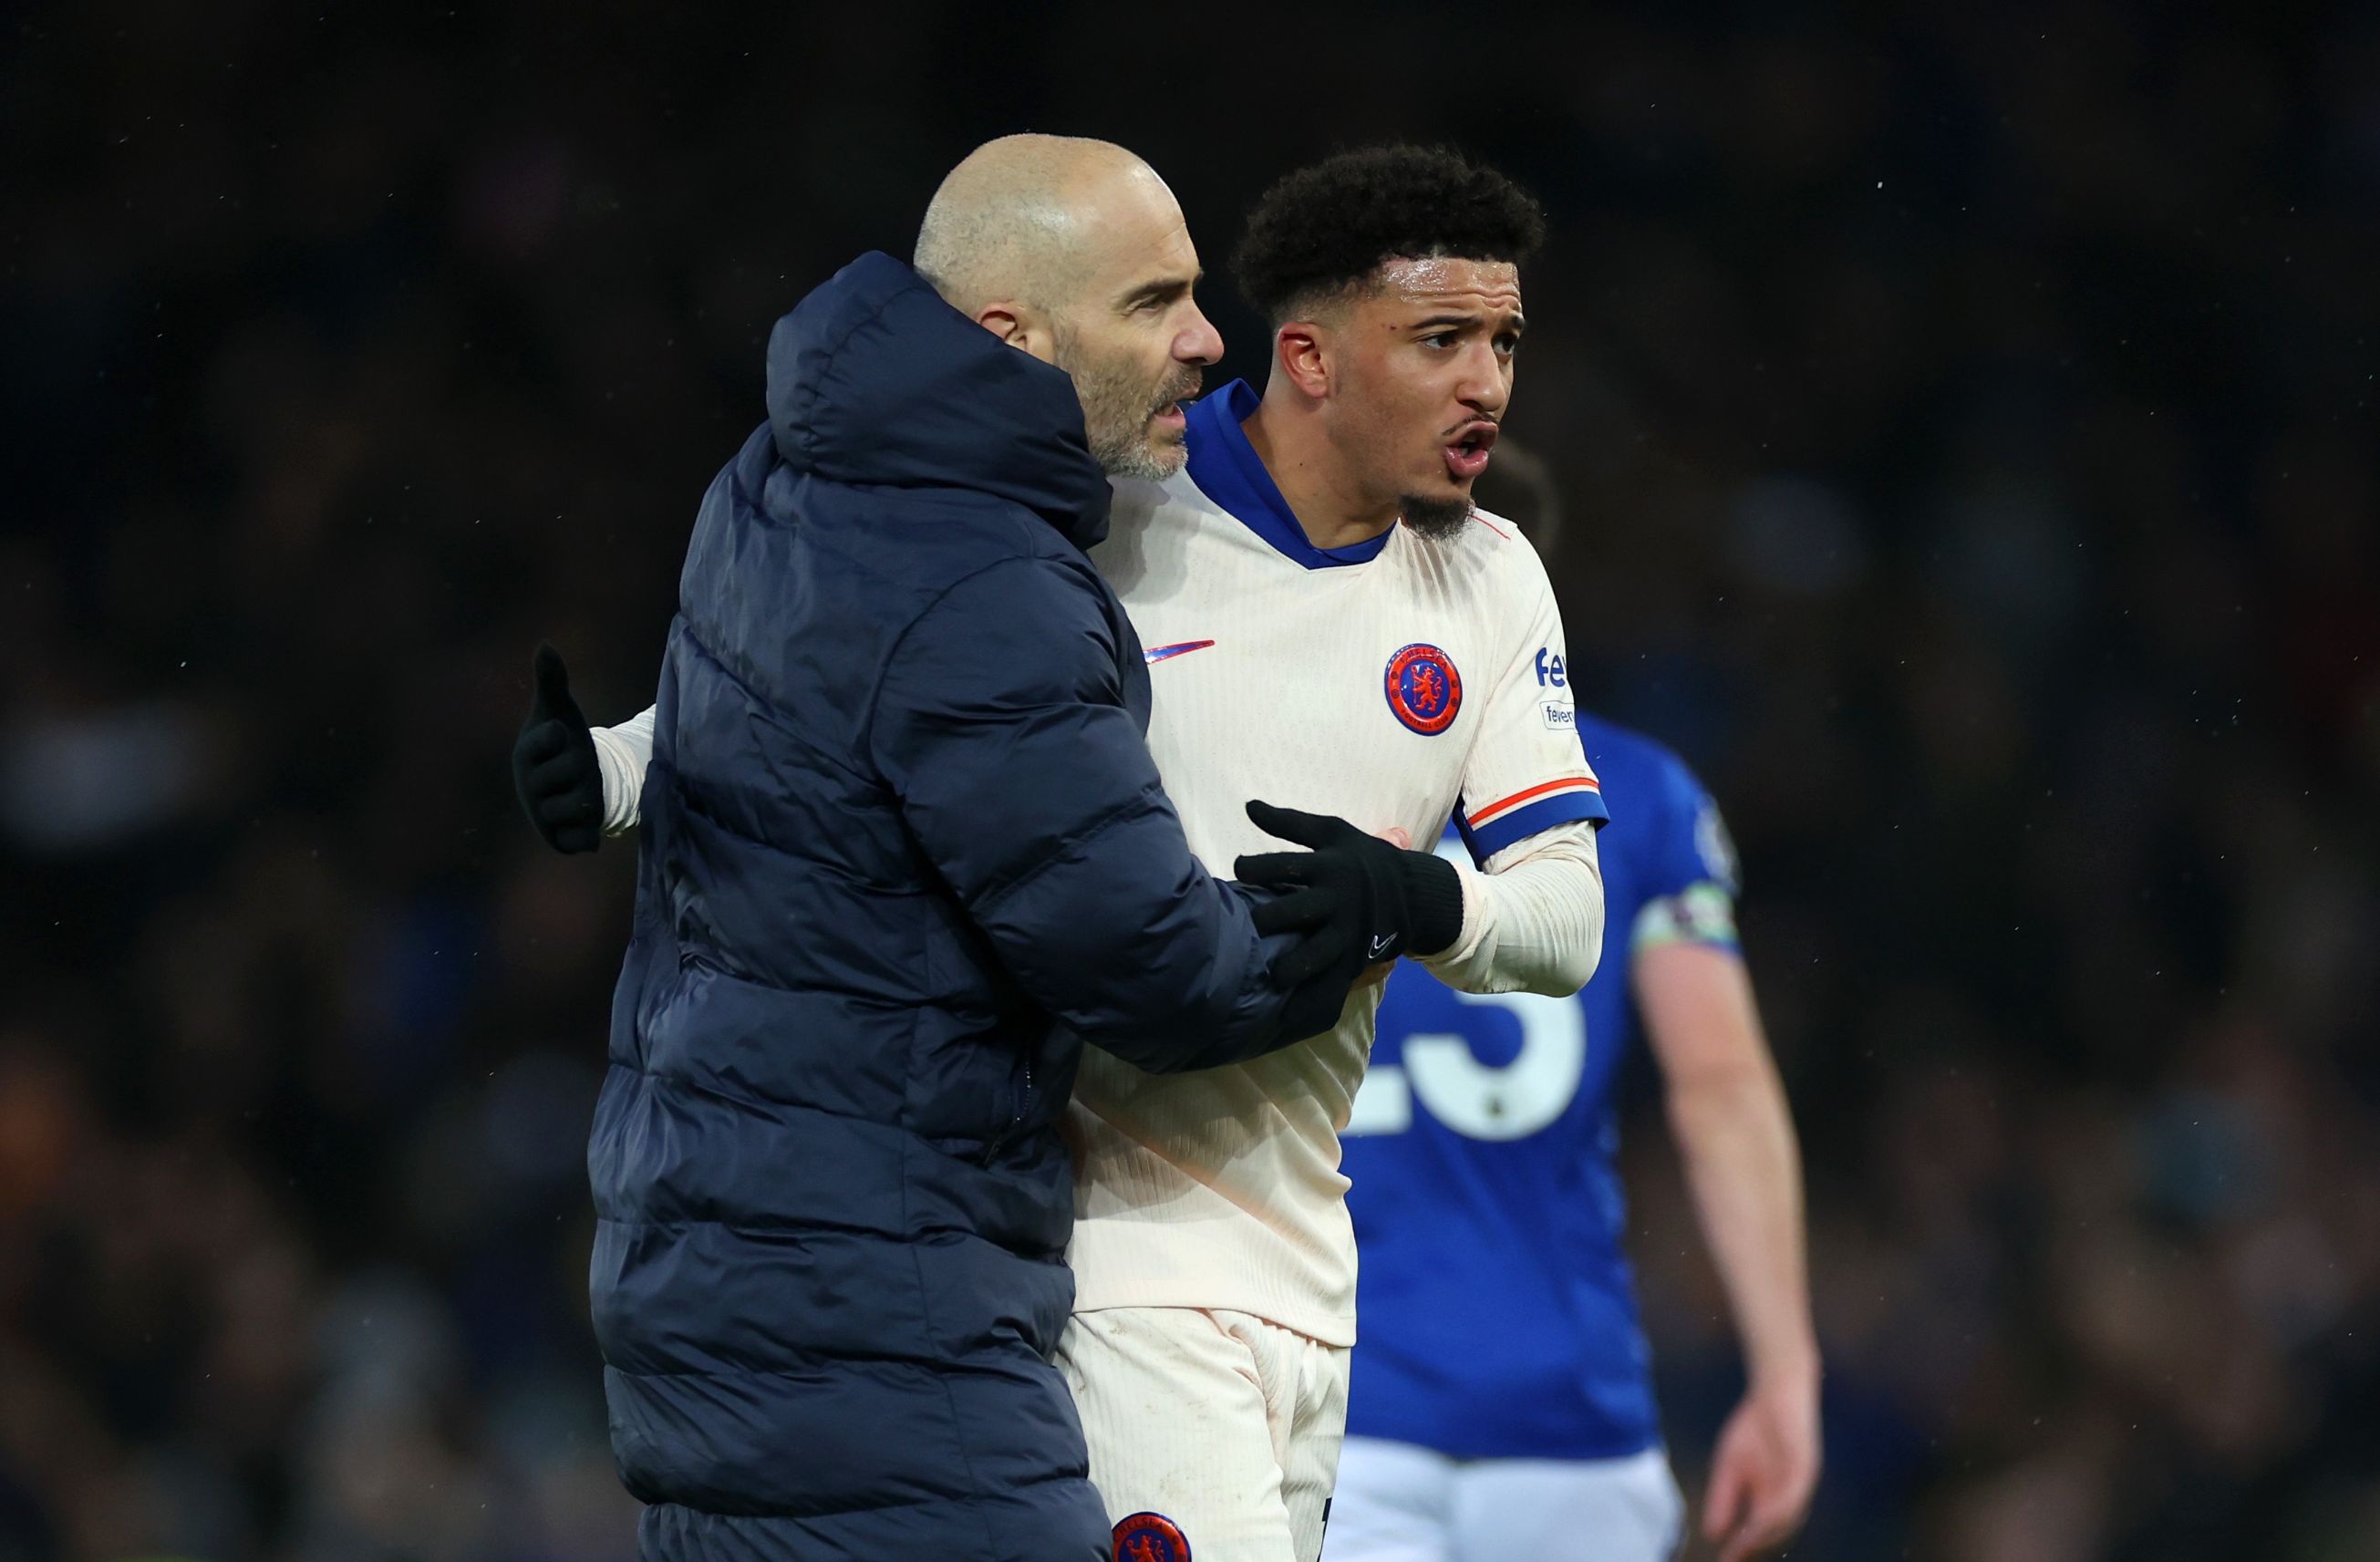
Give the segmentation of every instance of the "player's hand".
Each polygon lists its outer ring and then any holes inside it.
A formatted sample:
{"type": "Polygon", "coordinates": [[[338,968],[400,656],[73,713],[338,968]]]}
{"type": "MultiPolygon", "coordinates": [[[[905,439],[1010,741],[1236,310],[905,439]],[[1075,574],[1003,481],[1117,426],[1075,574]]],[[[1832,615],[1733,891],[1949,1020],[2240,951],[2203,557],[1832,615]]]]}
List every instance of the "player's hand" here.
{"type": "Polygon", "coordinates": [[[1284,888],[1288,892],[1256,908],[1258,933],[1299,933],[1299,939],[1273,963],[1273,983],[1291,996],[1282,1007],[1282,1034],[1316,1036],[1338,1023],[1351,988],[1387,979],[1416,918],[1411,900],[1423,902],[1423,936],[1432,936],[1436,922],[1452,919],[1447,941],[1462,929],[1462,887],[1446,863],[1428,856],[1428,865],[1448,874],[1446,886],[1439,886],[1452,912],[1430,905],[1431,885],[1406,894],[1404,857],[1422,857],[1404,849],[1404,830],[1371,837],[1342,819],[1249,802],[1246,815],[1276,836],[1318,846],[1309,853],[1278,853],[1241,858],[1234,871],[1240,881],[1284,888]]]}
{"type": "Polygon", "coordinates": [[[1252,800],[1246,806],[1250,818],[1269,834],[1312,848],[1306,852],[1242,855],[1234,865],[1234,877],[1242,882],[1287,889],[1273,914],[1284,917],[1303,908],[1308,897],[1330,896],[1329,916],[1317,919],[1305,945],[1285,957],[1278,974],[1293,984],[1326,969],[1343,968],[1349,982],[1366,967],[1393,962],[1402,952],[1434,953],[1452,944],[1461,930],[1462,890],[1452,866],[1432,854],[1406,850],[1334,817],[1306,814],[1252,800]]]}
{"type": "Polygon", "coordinates": [[[1278,1021],[1284,1037],[1318,1035],[1335,1027],[1344,1009],[1356,969],[1349,954],[1351,921],[1340,889],[1314,885],[1295,890],[1256,906],[1251,916],[1257,932],[1264,937],[1293,933],[1298,939],[1275,960],[1269,973],[1275,987],[1286,996],[1278,1021]]]}
{"type": "Polygon", "coordinates": [[[531,825],[551,848],[565,854],[594,852],[600,844],[603,805],[601,773],[589,727],[569,690],[565,664],[552,646],[541,643],[534,656],[534,700],[513,749],[512,765],[517,796],[531,825]]]}
{"type": "Polygon", "coordinates": [[[1703,1515],[1703,1534],[1718,1547],[1719,1562],[1742,1562],[1779,1545],[1803,1525],[1819,1472],[1822,1459],[1816,1375],[1813,1374],[1754,1385],[1726,1423],[1716,1445],[1703,1515]]]}

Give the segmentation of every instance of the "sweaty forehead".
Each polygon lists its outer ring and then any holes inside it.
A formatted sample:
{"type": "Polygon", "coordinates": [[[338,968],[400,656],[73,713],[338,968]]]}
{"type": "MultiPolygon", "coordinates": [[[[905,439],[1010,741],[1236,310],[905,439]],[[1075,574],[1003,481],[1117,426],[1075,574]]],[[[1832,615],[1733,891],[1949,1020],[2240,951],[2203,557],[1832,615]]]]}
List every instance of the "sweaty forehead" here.
{"type": "Polygon", "coordinates": [[[1381,265],[1380,279],[1385,293],[1403,305],[1427,309],[1466,309],[1499,314],[1519,314],[1523,307],[1516,263],[1448,257],[1391,259],[1381,265]]]}

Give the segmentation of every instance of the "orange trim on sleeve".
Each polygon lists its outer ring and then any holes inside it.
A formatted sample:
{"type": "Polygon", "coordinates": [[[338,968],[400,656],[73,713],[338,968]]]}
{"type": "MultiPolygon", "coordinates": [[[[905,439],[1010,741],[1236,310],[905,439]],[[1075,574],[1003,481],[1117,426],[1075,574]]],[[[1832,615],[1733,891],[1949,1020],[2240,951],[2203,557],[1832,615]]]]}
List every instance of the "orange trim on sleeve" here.
{"type": "Polygon", "coordinates": [[[1573,789],[1584,789],[1599,793],[1599,781],[1592,776],[1566,778],[1539,784],[1512,794],[1485,807],[1467,814],[1468,822],[1475,828],[1516,806],[1550,793],[1573,789]]]}

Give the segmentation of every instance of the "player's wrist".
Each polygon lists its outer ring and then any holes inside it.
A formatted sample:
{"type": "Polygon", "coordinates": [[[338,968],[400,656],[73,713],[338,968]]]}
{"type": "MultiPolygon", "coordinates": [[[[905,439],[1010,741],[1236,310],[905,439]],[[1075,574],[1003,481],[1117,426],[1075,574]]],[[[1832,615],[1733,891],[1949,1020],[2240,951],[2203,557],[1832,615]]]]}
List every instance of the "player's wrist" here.
{"type": "Polygon", "coordinates": [[[612,728],[599,727],[590,729],[589,739],[596,759],[601,795],[601,830],[606,837],[618,837],[638,826],[638,781],[641,774],[626,742],[612,728]]]}
{"type": "Polygon", "coordinates": [[[1405,850],[1401,853],[1400,867],[1409,924],[1408,953],[1427,957],[1441,953],[1460,940],[1463,924],[1463,890],[1461,877],[1452,865],[1431,853],[1405,850]]]}
{"type": "Polygon", "coordinates": [[[1807,1339],[1773,1350],[1756,1353],[1748,1365],[1749,1391],[1815,1396],[1823,1374],[1822,1361],[1815,1339],[1807,1339]]]}

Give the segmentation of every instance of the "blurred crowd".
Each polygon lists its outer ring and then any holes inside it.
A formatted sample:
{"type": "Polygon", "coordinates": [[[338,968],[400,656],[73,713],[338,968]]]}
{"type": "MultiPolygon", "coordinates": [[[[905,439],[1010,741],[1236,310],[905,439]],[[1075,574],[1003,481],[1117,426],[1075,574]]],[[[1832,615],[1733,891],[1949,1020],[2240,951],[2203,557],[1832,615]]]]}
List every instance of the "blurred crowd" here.
{"type": "MultiPolygon", "coordinates": [[[[761,345],[772,318],[858,249],[905,248],[940,172],[985,136],[1028,127],[1120,139],[1172,178],[1206,254],[1231,374],[1263,376],[1264,335],[1220,274],[1247,200],[1293,163],[1369,139],[1459,139],[1546,199],[1555,240],[1525,279],[1532,324],[1511,430],[1545,458],[1562,515],[1543,527],[1586,702],[1678,746],[1721,796],[1747,863],[1746,942],[1808,1158],[1829,1466],[1802,1556],[1978,1562],[2380,1556],[2380,18],[2362,7],[2234,18],[2102,0],[1856,25],[1764,8],[1455,17],[1417,6],[1166,16],[1078,4],[1035,16],[886,0],[861,12],[342,8],[37,4],[3,54],[0,685],[0,1557],[593,1562],[632,1555],[634,1508],[613,1476],[585,1302],[586,1143],[634,854],[553,859],[516,817],[505,764],[537,640],[554,640],[599,721],[648,704],[694,500],[759,413],[761,345]]],[[[1647,1092],[1628,1133],[1634,1236],[1676,1456],[1689,1483],[1738,1384],[1729,1329],[1647,1092]]]]}

